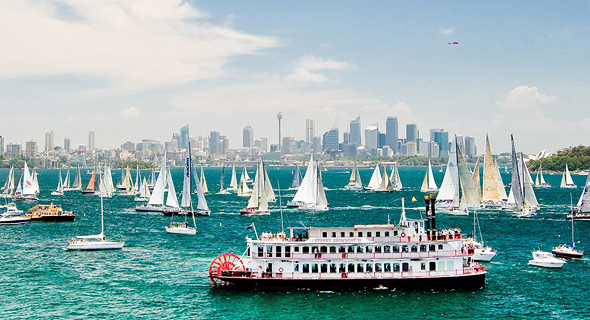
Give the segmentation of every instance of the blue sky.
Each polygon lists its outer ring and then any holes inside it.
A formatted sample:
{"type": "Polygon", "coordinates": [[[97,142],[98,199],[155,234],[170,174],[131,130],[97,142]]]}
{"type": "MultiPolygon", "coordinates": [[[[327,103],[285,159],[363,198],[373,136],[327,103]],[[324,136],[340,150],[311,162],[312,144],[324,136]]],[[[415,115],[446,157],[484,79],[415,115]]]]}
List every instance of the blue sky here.
{"type": "Polygon", "coordinates": [[[482,153],[485,133],[489,132],[493,152],[509,151],[509,135],[514,132],[517,149],[530,153],[589,143],[590,5],[588,1],[496,1],[487,3],[468,1],[375,1],[368,3],[348,1],[308,1],[286,2],[256,1],[188,1],[169,0],[88,2],[83,0],[9,1],[0,2],[0,38],[4,40],[0,58],[0,134],[9,142],[38,141],[42,149],[45,132],[54,130],[56,143],[61,144],[64,137],[71,137],[73,145],[86,144],[88,131],[95,130],[98,148],[114,148],[125,142],[148,138],[166,141],[185,124],[190,124],[191,136],[206,135],[214,129],[229,137],[231,147],[241,147],[242,128],[251,124],[255,137],[268,137],[270,143],[276,143],[277,129],[276,112],[283,112],[283,136],[305,137],[305,118],[315,118],[318,137],[336,124],[343,133],[350,121],[360,115],[363,127],[377,123],[383,131],[386,116],[397,116],[401,126],[400,137],[405,137],[405,123],[417,123],[424,139],[430,128],[443,128],[454,134],[474,136],[482,153]]]}

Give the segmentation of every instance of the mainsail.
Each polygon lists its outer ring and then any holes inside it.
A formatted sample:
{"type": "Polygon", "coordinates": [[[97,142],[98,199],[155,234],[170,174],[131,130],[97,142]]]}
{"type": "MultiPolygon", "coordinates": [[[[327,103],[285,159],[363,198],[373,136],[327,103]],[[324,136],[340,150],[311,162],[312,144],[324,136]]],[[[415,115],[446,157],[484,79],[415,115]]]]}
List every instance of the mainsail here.
{"type": "Polygon", "coordinates": [[[437,202],[452,203],[452,207],[459,207],[459,176],[457,164],[457,152],[456,143],[452,143],[448,161],[444,177],[439,190],[437,197],[437,202]]]}
{"type": "Polygon", "coordinates": [[[435,180],[433,175],[431,162],[429,159],[428,167],[424,177],[423,182],[421,188],[421,192],[426,192],[437,191],[438,187],[435,180]]]}

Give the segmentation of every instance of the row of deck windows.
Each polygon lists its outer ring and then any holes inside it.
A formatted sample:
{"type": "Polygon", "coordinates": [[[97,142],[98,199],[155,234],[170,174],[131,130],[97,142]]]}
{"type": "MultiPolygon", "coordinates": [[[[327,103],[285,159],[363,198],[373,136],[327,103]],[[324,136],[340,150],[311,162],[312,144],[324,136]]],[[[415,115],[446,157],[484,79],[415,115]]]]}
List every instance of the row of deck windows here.
{"type": "MultiPolygon", "coordinates": [[[[365,233],[361,231],[360,231],[356,233],[357,238],[358,237],[373,237],[373,232],[369,231],[365,233]]],[[[346,236],[346,232],[342,231],[338,234],[340,238],[345,238],[346,236]]],[[[382,237],[382,233],[380,231],[376,231],[375,233],[375,237],[382,237]]],[[[390,237],[390,233],[389,231],[385,231],[384,233],[383,231],[383,237],[390,237]]],[[[329,233],[325,231],[321,233],[323,238],[327,238],[329,233]]],[[[351,231],[348,233],[348,237],[355,237],[355,232],[351,231]]],[[[337,236],[337,232],[331,232],[331,236],[332,238],[336,238],[337,236]]],[[[397,237],[400,233],[397,231],[393,231],[393,236],[397,237]]]]}
{"type": "MultiPolygon", "coordinates": [[[[401,272],[399,271],[406,272],[410,271],[410,265],[407,261],[403,263],[354,263],[326,264],[328,263],[320,264],[295,263],[294,268],[294,272],[311,273],[350,273],[381,272],[401,272]]],[[[437,262],[432,261],[427,264],[426,262],[420,262],[420,271],[437,271],[437,262]]],[[[454,262],[449,260],[446,264],[446,270],[454,270],[454,262]]],[[[438,269],[443,270],[445,269],[445,262],[439,260],[438,265],[438,269]]]]}
{"type": "MultiPolygon", "coordinates": [[[[301,253],[305,254],[314,253],[379,253],[420,252],[437,252],[437,245],[433,244],[427,245],[423,244],[421,245],[403,245],[367,246],[295,246],[292,250],[296,253],[301,253]]],[[[259,256],[264,256],[265,248],[266,247],[266,257],[273,257],[273,253],[275,257],[283,257],[283,246],[262,246],[258,246],[257,252],[259,256]]],[[[284,246],[284,257],[291,257],[291,246],[284,246]]],[[[444,244],[438,244],[438,251],[444,250],[444,244]]]]}

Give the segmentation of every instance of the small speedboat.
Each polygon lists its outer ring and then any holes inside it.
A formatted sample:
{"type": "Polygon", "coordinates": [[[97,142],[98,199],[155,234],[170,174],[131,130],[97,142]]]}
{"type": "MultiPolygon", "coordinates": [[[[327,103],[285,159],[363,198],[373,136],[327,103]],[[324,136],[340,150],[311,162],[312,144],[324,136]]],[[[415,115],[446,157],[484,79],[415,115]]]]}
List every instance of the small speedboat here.
{"type": "Polygon", "coordinates": [[[0,215],[0,225],[6,225],[23,224],[28,221],[31,219],[24,216],[13,216],[7,213],[0,215]]]}
{"type": "Polygon", "coordinates": [[[560,268],[566,263],[565,259],[557,258],[551,253],[538,250],[533,252],[532,251],[533,259],[528,261],[529,266],[530,265],[548,268],[560,268]]]}

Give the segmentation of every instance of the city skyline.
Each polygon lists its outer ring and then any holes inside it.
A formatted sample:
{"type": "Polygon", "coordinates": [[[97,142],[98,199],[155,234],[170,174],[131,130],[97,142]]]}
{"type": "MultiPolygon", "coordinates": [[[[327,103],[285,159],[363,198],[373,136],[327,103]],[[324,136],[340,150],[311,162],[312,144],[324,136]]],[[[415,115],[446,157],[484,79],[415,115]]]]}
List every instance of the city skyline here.
{"type": "Polygon", "coordinates": [[[379,2],[366,6],[354,3],[334,4],[311,2],[285,3],[237,3],[161,1],[138,6],[124,1],[85,4],[69,0],[39,3],[4,2],[0,4],[0,29],[7,49],[1,53],[0,88],[1,135],[6,144],[36,141],[43,151],[44,134],[52,131],[54,142],[70,138],[72,148],[88,143],[90,129],[96,133],[96,149],[118,148],[122,143],[147,139],[169,142],[171,134],[187,123],[191,128],[191,137],[206,136],[214,130],[229,138],[231,148],[239,147],[244,126],[251,125],[255,139],[268,138],[268,144],[278,144],[277,111],[282,113],[282,136],[306,139],[305,119],[314,119],[315,136],[322,136],[337,124],[341,140],[351,120],[361,116],[361,132],[374,123],[385,133],[387,116],[397,117],[401,139],[407,124],[416,123],[425,138],[430,128],[442,128],[449,133],[475,137],[475,145],[482,147],[487,131],[495,153],[510,151],[509,134],[514,133],[517,148],[529,154],[588,143],[590,116],[585,116],[590,55],[586,35],[590,28],[588,2],[556,3],[542,0],[534,6],[525,3],[499,2],[483,5],[469,2],[420,4],[379,2]]]}

